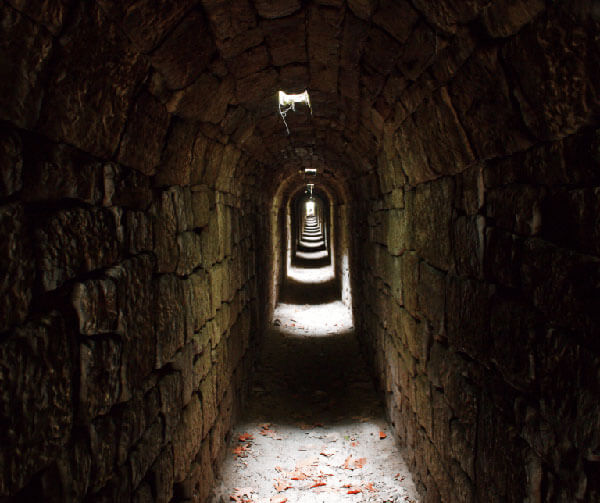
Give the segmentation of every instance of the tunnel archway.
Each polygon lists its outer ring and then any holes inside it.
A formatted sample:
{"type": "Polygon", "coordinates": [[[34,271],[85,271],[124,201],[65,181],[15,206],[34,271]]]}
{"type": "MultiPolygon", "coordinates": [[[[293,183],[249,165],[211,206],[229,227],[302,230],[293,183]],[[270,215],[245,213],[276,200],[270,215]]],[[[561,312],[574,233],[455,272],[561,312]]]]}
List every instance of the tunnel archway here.
{"type": "Polygon", "coordinates": [[[352,305],[362,349],[373,364],[396,436],[408,449],[410,466],[424,501],[596,501],[600,492],[598,470],[598,284],[600,250],[597,217],[599,177],[599,15],[596,1],[554,2],[515,0],[312,1],[186,0],[169,2],[49,0],[41,3],[7,0],[0,7],[2,91],[0,95],[0,336],[0,424],[6,433],[0,452],[0,498],[18,501],[204,501],[209,495],[235,420],[243,409],[263,332],[269,325],[286,269],[285,226],[290,195],[304,184],[306,168],[317,169],[317,182],[330,200],[332,258],[344,301],[352,305]],[[288,113],[286,129],[278,112],[278,90],[310,92],[311,113],[288,113]]]}

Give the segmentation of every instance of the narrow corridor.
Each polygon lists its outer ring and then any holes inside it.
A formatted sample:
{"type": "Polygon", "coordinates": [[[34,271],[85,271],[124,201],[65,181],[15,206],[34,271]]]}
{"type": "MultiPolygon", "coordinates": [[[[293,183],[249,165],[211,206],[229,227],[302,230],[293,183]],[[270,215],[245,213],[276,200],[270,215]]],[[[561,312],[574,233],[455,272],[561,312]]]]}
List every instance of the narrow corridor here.
{"type": "Polygon", "coordinates": [[[140,503],[301,502],[544,503],[599,503],[600,491],[600,0],[97,0],[0,1],[0,341],[0,503],[140,503]]]}
{"type": "MultiPolygon", "coordinates": [[[[340,300],[321,304],[279,304],[275,310],[273,327],[266,336],[245,417],[234,429],[213,503],[225,503],[238,496],[236,501],[313,503],[318,502],[417,502],[414,485],[401,455],[401,450],[385,420],[383,404],[374,387],[371,376],[360,354],[350,311],[340,300]]],[[[319,283],[296,286],[296,295],[307,295],[312,289],[320,289],[319,283]]],[[[307,271],[313,273],[327,274],[327,267],[307,271]]]]}

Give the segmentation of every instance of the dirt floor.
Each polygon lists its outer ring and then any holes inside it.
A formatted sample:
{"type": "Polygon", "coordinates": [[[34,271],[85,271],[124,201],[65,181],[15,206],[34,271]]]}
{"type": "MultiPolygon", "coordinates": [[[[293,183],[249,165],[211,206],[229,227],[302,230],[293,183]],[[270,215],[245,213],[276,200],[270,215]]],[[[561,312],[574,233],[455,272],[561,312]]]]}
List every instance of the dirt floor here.
{"type": "MultiPolygon", "coordinates": [[[[266,336],[245,418],[235,428],[227,456],[214,492],[213,503],[238,502],[272,503],[389,502],[418,502],[414,485],[402,457],[402,450],[395,440],[385,419],[383,406],[360,354],[349,309],[338,300],[321,304],[279,304],[275,311],[272,329],[266,336]]],[[[296,280],[283,298],[310,297],[310,288],[323,289],[323,285],[305,284],[296,280]]]]}

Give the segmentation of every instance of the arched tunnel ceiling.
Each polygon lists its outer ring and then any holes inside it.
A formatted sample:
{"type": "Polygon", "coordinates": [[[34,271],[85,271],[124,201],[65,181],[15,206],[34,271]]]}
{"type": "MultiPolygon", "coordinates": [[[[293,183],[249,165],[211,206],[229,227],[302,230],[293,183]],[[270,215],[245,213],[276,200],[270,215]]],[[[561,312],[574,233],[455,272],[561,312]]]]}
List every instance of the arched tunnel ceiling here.
{"type": "MultiPolygon", "coordinates": [[[[558,80],[580,74],[546,58],[548,43],[564,61],[595,68],[591,55],[573,58],[551,26],[541,26],[545,39],[540,41],[533,32],[525,35],[524,41],[540,54],[542,72],[527,82],[528,59],[511,49],[512,37],[546,8],[544,0],[500,2],[485,0],[318,0],[303,3],[298,0],[171,0],[157,3],[149,0],[78,2],[71,0],[48,0],[37,5],[11,0],[9,4],[28,15],[11,27],[18,33],[29,18],[45,27],[51,36],[33,28],[24,43],[38,58],[17,63],[25,75],[22,85],[6,89],[6,112],[21,128],[38,130],[54,140],[70,144],[103,159],[112,158],[152,176],[162,159],[162,144],[167,134],[166,151],[176,157],[184,140],[195,146],[193,135],[200,129],[204,136],[227,145],[229,176],[251,175],[273,193],[282,181],[300,169],[311,166],[340,178],[354,179],[382,163],[381,146],[390,160],[415,155],[410,180],[418,182],[459,170],[475,159],[506,155],[531,146],[533,139],[548,140],[570,132],[591,114],[589,102],[597,100],[597,90],[583,84],[540,104],[537,93],[544,71],[558,80]],[[288,113],[289,135],[277,110],[277,91],[296,92],[309,89],[312,108],[288,113]],[[543,109],[547,117],[555,114],[566,98],[573,99],[581,109],[574,118],[555,124],[533,111],[524,123],[523,110],[543,109]],[[414,139],[427,129],[433,145],[444,143],[444,149],[426,148],[414,139]],[[148,154],[142,156],[134,145],[147,135],[148,154]],[[498,95],[470,98],[493,87],[499,89],[498,95]],[[136,134],[123,136],[129,125],[136,134]],[[250,155],[242,158],[233,145],[250,155]],[[470,66],[456,78],[457,69],[470,66]],[[468,61],[478,46],[478,56],[468,61]]],[[[558,6],[568,32],[578,9],[558,6]]],[[[158,185],[181,183],[180,177],[159,172],[158,185]]],[[[593,35],[596,23],[584,28],[593,35]]]]}
{"type": "MultiPolygon", "coordinates": [[[[489,0],[456,1],[396,0],[325,0],[304,4],[297,0],[271,2],[264,0],[204,0],[199,5],[193,0],[185,0],[156,3],[145,0],[126,3],[115,0],[99,0],[103,13],[116,20],[137,49],[146,54],[155,73],[152,78],[152,89],[176,116],[217,125],[265,167],[265,175],[277,185],[291,172],[306,166],[343,170],[346,177],[373,168],[385,121],[396,123],[418,102],[420,88],[439,85],[465,60],[474,44],[467,24],[478,17],[493,35],[496,19],[505,13],[487,7],[489,0]],[[289,137],[277,110],[276,91],[299,92],[309,89],[312,105],[312,116],[307,112],[288,113],[289,137]]],[[[543,2],[531,2],[529,17],[537,13],[543,2]]],[[[519,23],[528,18],[520,13],[519,23]]]]}

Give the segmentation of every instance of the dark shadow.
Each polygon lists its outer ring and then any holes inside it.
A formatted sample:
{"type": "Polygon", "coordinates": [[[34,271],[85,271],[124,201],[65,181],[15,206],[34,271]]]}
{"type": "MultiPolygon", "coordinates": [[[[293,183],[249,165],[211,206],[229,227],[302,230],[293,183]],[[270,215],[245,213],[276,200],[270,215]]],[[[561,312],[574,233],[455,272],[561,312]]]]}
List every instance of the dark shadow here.
{"type": "Polygon", "coordinates": [[[314,305],[326,303],[341,299],[341,290],[338,282],[334,279],[321,283],[305,283],[294,280],[288,277],[285,280],[281,291],[280,302],[290,304],[307,304],[314,305]]]}
{"type": "Polygon", "coordinates": [[[280,424],[289,424],[295,421],[329,424],[336,422],[355,421],[359,418],[383,416],[383,406],[380,394],[375,389],[372,377],[362,356],[353,329],[333,335],[311,336],[286,335],[285,330],[275,328],[267,337],[263,354],[254,381],[253,393],[255,400],[249,411],[250,416],[261,417],[280,424]]]}

